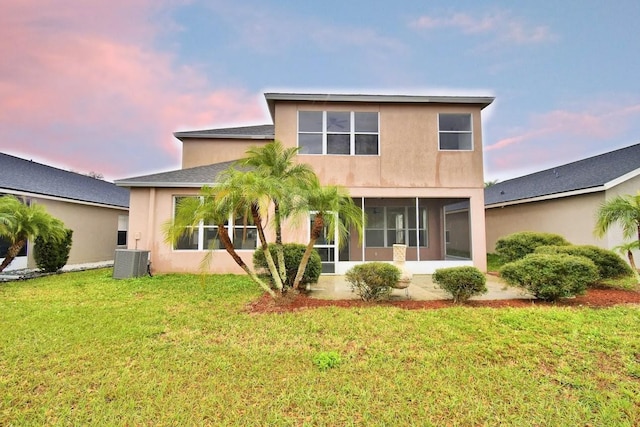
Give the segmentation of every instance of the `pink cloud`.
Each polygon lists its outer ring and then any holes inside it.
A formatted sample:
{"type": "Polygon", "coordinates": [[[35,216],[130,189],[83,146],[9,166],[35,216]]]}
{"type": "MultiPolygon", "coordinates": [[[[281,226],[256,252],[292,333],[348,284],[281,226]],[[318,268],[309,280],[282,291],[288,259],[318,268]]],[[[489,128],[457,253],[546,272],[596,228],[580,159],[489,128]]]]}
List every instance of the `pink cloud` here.
{"type": "Polygon", "coordinates": [[[544,137],[563,138],[582,138],[610,140],[624,133],[628,128],[631,122],[640,119],[640,104],[634,104],[612,108],[603,104],[598,111],[577,111],[556,110],[532,118],[529,129],[515,135],[503,138],[492,144],[485,147],[485,151],[490,151],[502,149],[512,145],[524,143],[544,137]]]}
{"type": "Polygon", "coordinates": [[[48,4],[38,1],[21,1],[6,5],[0,17],[0,102],[0,150],[17,154],[33,155],[76,170],[101,172],[108,177],[118,178],[179,164],[179,145],[171,133],[181,128],[198,128],[248,122],[264,123],[269,120],[263,109],[263,100],[239,87],[216,88],[198,68],[179,65],[171,51],[159,51],[153,46],[154,37],[173,25],[148,18],[160,7],[170,8],[174,2],[159,2],[135,0],[122,3],[105,0],[91,2],[91,6],[81,6],[75,1],[67,0],[48,4]]]}

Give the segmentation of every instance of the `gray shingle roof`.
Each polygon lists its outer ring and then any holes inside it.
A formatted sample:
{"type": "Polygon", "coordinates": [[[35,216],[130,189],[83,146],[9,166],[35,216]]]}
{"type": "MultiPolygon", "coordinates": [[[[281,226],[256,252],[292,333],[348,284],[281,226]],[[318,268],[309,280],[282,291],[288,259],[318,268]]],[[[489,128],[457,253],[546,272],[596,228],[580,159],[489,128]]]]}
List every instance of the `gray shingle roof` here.
{"type": "Polygon", "coordinates": [[[640,143],[631,146],[556,167],[532,174],[498,183],[485,189],[485,206],[553,195],[592,188],[601,187],[627,174],[640,169],[640,143]]]}
{"type": "Polygon", "coordinates": [[[196,167],[165,172],[119,180],[114,181],[116,185],[124,187],[199,187],[213,184],[218,174],[232,165],[235,161],[230,161],[219,163],[196,167]]]}
{"type": "Polygon", "coordinates": [[[239,127],[215,129],[198,130],[194,131],[175,132],[174,136],[179,139],[184,138],[207,138],[230,139],[274,139],[274,125],[265,124],[267,125],[262,125],[239,127]]]}
{"type": "Polygon", "coordinates": [[[88,202],[125,208],[129,207],[129,191],[124,188],[120,188],[112,183],[73,172],[67,171],[2,153],[0,153],[0,192],[8,190],[62,198],[77,201],[88,202]]]}

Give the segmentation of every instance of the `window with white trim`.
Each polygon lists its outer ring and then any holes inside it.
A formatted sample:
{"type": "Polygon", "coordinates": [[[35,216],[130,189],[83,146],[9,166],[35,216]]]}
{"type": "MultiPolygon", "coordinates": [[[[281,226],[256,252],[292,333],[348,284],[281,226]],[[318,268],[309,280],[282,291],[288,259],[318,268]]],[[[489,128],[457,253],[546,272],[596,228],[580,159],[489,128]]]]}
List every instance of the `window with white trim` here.
{"type": "Polygon", "coordinates": [[[415,206],[401,206],[393,207],[389,206],[381,207],[365,207],[365,212],[367,220],[365,231],[365,241],[366,247],[391,247],[395,244],[404,244],[410,247],[414,247],[418,246],[418,241],[420,247],[428,247],[427,218],[427,209],[421,206],[417,211],[415,206]]]}
{"type": "Polygon", "coordinates": [[[470,114],[458,114],[442,113],[438,115],[439,145],[439,150],[473,150],[472,119],[470,114]]]}
{"type": "MultiPolygon", "coordinates": [[[[219,238],[217,225],[209,222],[201,221],[196,227],[188,227],[173,248],[177,250],[206,250],[225,249],[219,238]]],[[[244,220],[241,216],[237,218],[231,218],[224,223],[229,228],[229,236],[236,250],[254,250],[257,246],[257,230],[251,218],[244,220]]],[[[198,196],[176,196],[174,199],[174,217],[179,200],[185,197],[200,197],[198,196]]]]}
{"type": "Polygon", "coordinates": [[[129,219],[128,215],[119,215],[118,217],[117,246],[126,246],[127,244],[128,223],[128,219],[129,219]]]}
{"type": "Polygon", "coordinates": [[[377,112],[320,111],[298,111],[298,145],[300,154],[362,155],[379,155],[379,116],[377,112]]]}

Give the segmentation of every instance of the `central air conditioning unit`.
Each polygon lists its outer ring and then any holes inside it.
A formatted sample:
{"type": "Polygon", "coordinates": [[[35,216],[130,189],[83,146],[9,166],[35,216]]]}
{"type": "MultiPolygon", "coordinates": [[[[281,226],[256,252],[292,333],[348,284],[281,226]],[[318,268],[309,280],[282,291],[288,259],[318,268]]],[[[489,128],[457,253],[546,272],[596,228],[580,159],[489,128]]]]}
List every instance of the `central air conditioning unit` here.
{"type": "Polygon", "coordinates": [[[120,279],[145,276],[148,273],[149,259],[150,252],[146,250],[138,250],[116,249],[115,253],[113,273],[113,278],[120,279]]]}

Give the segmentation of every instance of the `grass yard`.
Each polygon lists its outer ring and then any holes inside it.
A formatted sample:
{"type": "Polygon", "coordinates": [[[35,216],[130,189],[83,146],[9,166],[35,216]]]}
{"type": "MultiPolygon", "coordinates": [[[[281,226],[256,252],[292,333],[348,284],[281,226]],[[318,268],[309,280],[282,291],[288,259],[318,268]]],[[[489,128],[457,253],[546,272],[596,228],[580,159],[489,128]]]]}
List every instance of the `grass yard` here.
{"type": "Polygon", "coordinates": [[[435,310],[405,310],[389,307],[343,309],[334,307],[288,313],[251,315],[243,311],[244,305],[260,296],[260,290],[243,276],[211,276],[203,283],[198,275],[168,275],[125,280],[112,280],[110,270],[93,270],[0,285],[0,425],[341,425],[554,425],[629,426],[640,425],[640,307],[600,309],[545,307],[497,309],[459,307],[435,310]]]}

